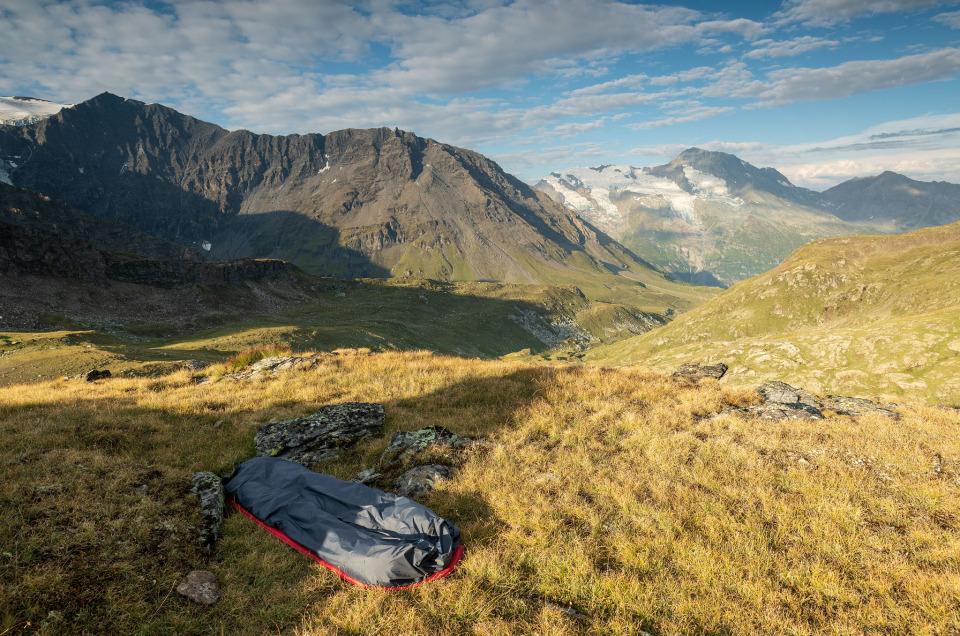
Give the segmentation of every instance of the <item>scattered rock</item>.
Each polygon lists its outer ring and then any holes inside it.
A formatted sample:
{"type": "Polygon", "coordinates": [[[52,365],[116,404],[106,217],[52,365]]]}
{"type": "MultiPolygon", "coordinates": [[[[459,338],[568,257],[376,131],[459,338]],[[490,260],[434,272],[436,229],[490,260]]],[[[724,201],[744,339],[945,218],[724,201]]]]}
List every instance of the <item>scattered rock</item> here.
{"type": "Polygon", "coordinates": [[[179,368],[186,370],[195,371],[199,371],[204,369],[211,365],[210,363],[205,361],[199,360],[188,360],[180,363],[179,368]]]}
{"type": "Polygon", "coordinates": [[[803,419],[825,419],[822,413],[818,408],[802,403],[788,403],[768,402],[758,406],[751,407],[747,410],[762,419],[778,422],[781,421],[803,419]]]}
{"type": "Polygon", "coordinates": [[[225,499],[222,481],[219,477],[211,472],[198,472],[193,475],[194,488],[191,490],[199,496],[203,520],[199,535],[199,545],[211,551],[218,537],[223,522],[225,503],[225,499]]]}
{"type": "Polygon", "coordinates": [[[84,379],[88,382],[94,382],[94,381],[111,377],[111,370],[99,370],[95,369],[88,372],[84,375],[84,379]]]}
{"type": "Polygon", "coordinates": [[[456,434],[443,427],[434,426],[408,432],[397,432],[391,438],[390,442],[380,457],[381,464],[388,466],[412,462],[417,455],[430,448],[434,453],[431,457],[437,459],[443,459],[453,462],[456,458],[451,455],[469,445],[474,440],[456,434]]]}
{"type": "Polygon", "coordinates": [[[307,417],[267,424],[259,428],[254,438],[257,456],[274,456],[284,458],[305,465],[336,456],[341,448],[349,446],[366,437],[382,435],[385,416],[382,404],[351,402],[321,407],[315,414],[307,417]]]}
{"type": "Polygon", "coordinates": [[[438,481],[451,478],[454,470],[450,467],[437,464],[431,464],[416,467],[407,471],[395,480],[396,494],[413,499],[419,499],[430,493],[438,481]]]}
{"type": "Polygon", "coordinates": [[[149,488],[147,484],[137,485],[134,489],[136,493],[142,496],[146,496],[149,492],[149,488]]]}
{"type": "Polygon", "coordinates": [[[383,477],[383,474],[378,471],[374,468],[370,468],[362,471],[353,477],[351,481],[367,485],[375,482],[379,479],[383,477]]]}
{"type": "Polygon", "coordinates": [[[199,604],[212,605],[218,601],[220,597],[220,587],[218,579],[212,572],[204,570],[193,570],[186,575],[177,588],[178,593],[199,604]]]}
{"type": "Polygon", "coordinates": [[[783,382],[777,381],[769,381],[758,387],[757,392],[763,397],[765,401],[775,403],[787,405],[794,404],[801,404],[813,407],[818,409],[822,406],[822,402],[812,394],[802,389],[795,388],[783,382]]]}
{"type": "Polygon", "coordinates": [[[318,365],[320,361],[316,358],[310,357],[288,356],[276,356],[262,359],[252,364],[250,368],[233,376],[239,379],[260,377],[269,374],[277,374],[281,372],[290,370],[303,371],[318,365]]]}
{"type": "Polygon", "coordinates": [[[728,366],[723,363],[719,363],[710,365],[699,363],[688,363],[680,366],[672,375],[675,377],[681,377],[693,380],[697,380],[705,378],[711,378],[719,380],[728,371],[728,366]]]}

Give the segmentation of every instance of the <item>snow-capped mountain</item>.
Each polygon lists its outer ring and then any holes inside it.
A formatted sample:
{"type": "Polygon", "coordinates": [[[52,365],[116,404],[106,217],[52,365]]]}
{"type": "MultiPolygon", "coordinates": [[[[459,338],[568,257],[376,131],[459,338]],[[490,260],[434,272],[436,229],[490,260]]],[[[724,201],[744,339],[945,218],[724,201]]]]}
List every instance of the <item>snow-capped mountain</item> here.
{"type": "Polygon", "coordinates": [[[651,167],[617,166],[577,167],[553,173],[535,186],[593,223],[649,262],[683,280],[728,285],[772,268],[797,247],[815,238],[864,233],[858,226],[839,219],[822,202],[818,193],[794,186],[785,176],[771,168],[758,168],[730,154],[689,148],[668,164],[651,167]]]}
{"type": "Polygon", "coordinates": [[[0,125],[10,125],[19,126],[28,125],[54,115],[64,108],[73,105],[56,103],[40,99],[19,96],[5,97],[0,96],[0,125]]]}

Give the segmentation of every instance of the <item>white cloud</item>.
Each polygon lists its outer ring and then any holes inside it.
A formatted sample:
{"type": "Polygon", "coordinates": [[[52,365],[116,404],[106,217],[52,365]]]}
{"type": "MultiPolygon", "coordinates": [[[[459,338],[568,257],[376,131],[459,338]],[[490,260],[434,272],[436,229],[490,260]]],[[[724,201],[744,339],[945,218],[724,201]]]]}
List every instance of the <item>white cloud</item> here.
{"type": "Polygon", "coordinates": [[[838,45],[839,41],[810,36],[801,36],[787,41],[776,41],[769,39],[761,40],[756,42],[756,48],[744,54],[744,58],[764,58],[794,56],[825,47],[833,47],[838,45]]]}
{"type": "Polygon", "coordinates": [[[759,106],[776,106],[798,101],[810,101],[845,97],[863,92],[949,78],[960,72],[960,48],[946,48],[931,52],[907,56],[895,59],[851,61],[833,67],[815,68],[797,68],[777,70],[770,73],[766,83],[745,83],[729,94],[757,98],[759,106]]]}
{"type": "Polygon", "coordinates": [[[697,121],[705,119],[729,112],[733,111],[734,107],[701,106],[697,106],[686,110],[677,112],[673,116],[661,119],[632,124],[628,124],[627,127],[634,130],[644,130],[669,126],[697,121]]]}
{"type": "Polygon", "coordinates": [[[953,29],[960,29],[960,11],[955,11],[953,12],[943,13],[936,16],[933,19],[946,25],[953,29]]]}
{"type": "Polygon", "coordinates": [[[782,11],[777,15],[780,23],[800,22],[815,26],[826,26],[866,15],[915,11],[954,3],[950,0],[785,0],[782,11]]]}

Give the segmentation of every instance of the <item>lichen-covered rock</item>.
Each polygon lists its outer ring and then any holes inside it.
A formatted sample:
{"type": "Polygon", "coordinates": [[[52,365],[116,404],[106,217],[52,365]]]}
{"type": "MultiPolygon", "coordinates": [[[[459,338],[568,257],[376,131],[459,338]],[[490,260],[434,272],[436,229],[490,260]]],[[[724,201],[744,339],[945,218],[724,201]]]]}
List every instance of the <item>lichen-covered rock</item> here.
{"type": "Polygon", "coordinates": [[[763,397],[766,402],[770,402],[782,404],[801,404],[813,407],[816,409],[822,408],[822,402],[814,395],[802,389],[795,388],[783,382],[777,381],[769,381],[758,387],[757,392],[763,397]]]}
{"type": "Polygon", "coordinates": [[[195,472],[193,478],[194,486],[192,491],[199,496],[203,522],[199,535],[199,542],[200,546],[210,551],[219,537],[220,530],[223,523],[225,503],[225,496],[221,478],[211,472],[195,472]]]}
{"type": "Polygon", "coordinates": [[[290,356],[276,356],[262,359],[254,363],[246,370],[234,376],[239,379],[262,377],[269,374],[274,375],[284,371],[305,371],[321,363],[317,358],[310,357],[290,356]]]}
{"type": "Polygon", "coordinates": [[[828,395],[824,403],[824,408],[835,412],[842,415],[858,416],[868,414],[876,414],[883,415],[892,419],[899,419],[900,415],[895,411],[878,404],[869,399],[840,396],[828,395]]]}
{"type": "Polygon", "coordinates": [[[178,593],[199,604],[212,605],[218,601],[220,597],[220,587],[218,579],[212,572],[204,570],[193,570],[186,575],[177,588],[178,593]]]}
{"type": "Polygon", "coordinates": [[[179,364],[179,368],[192,371],[199,371],[204,369],[211,365],[210,363],[205,361],[199,360],[188,360],[179,364]]]}
{"type": "Polygon", "coordinates": [[[383,452],[380,458],[381,465],[390,466],[414,461],[417,455],[432,447],[434,457],[448,461],[455,461],[454,453],[463,449],[474,440],[454,433],[443,427],[435,426],[408,432],[398,432],[393,435],[387,447],[383,452]]]}
{"type": "Polygon", "coordinates": [[[407,471],[397,478],[395,483],[396,489],[396,494],[413,499],[422,498],[431,492],[438,481],[451,478],[454,471],[451,467],[437,464],[432,464],[416,467],[407,471]]]}
{"type": "Polygon", "coordinates": [[[336,456],[342,448],[352,445],[365,437],[382,435],[385,416],[382,404],[349,402],[321,407],[316,413],[307,417],[267,424],[259,428],[255,436],[255,447],[258,456],[276,456],[305,465],[336,456]]]}
{"type": "Polygon", "coordinates": [[[696,363],[688,363],[680,366],[672,375],[675,377],[680,377],[695,380],[706,378],[711,378],[719,380],[725,374],[728,369],[727,365],[723,363],[710,364],[696,363]]]}

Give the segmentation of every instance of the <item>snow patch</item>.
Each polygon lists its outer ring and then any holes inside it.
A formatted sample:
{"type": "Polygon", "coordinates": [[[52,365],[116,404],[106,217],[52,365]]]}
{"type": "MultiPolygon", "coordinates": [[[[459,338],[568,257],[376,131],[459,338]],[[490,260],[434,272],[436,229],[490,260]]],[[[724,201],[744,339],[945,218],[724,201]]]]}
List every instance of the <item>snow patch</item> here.
{"type": "Polygon", "coordinates": [[[324,167],[319,170],[318,169],[318,174],[321,174],[325,172],[330,169],[330,167],[329,163],[324,166],[324,167]]]}
{"type": "Polygon", "coordinates": [[[83,167],[79,167],[78,170],[80,174],[84,174],[85,172],[85,171],[83,167]]]}
{"type": "Polygon", "coordinates": [[[212,243],[206,240],[201,242],[201,245],[202,249],[208,252],[212,249],[212,243]]]}
{"type": "Polygon", "coordinates": [[[0,125],[24,126],[35,123],[54,115],[64,108],[74,106],[70,104],[61,104],[32,98],[10,97],[0,97],[0,125]]]}
{"type": "Polygon", "coordinates": [[[10,185],[14,185],[12,181],[9,172],[4,168],[6,168],[1,161],[0,164],[0,182],[10,185]]]}

